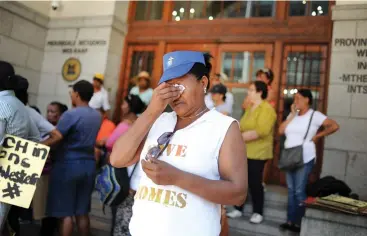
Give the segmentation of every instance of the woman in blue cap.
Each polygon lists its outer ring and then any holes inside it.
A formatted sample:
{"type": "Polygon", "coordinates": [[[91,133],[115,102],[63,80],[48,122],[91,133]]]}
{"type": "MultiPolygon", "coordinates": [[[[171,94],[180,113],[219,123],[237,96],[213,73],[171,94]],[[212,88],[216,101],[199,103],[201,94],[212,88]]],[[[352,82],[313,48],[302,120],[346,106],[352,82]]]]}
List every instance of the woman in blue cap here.
{"type": "Polygon", "coordinates": [[[128,166],[141,160],[141,165],[143,171],[133,207],[133,216],[130,223],[130,233],[134,236],[156,235],[165,236],[185,236],[190,235],[211,236],[220,234],[221,205],[239,205],[243,203],[247,194],[247,168],[246,153],[238,123],[232,118],[224,115],[214,110],[210,110],[205,106],[204,98],[209,85],[209,76],[211,68],[210,57],[199,52],[187,51],[177,51],[166,54],[163,58],[164,71],[158,86],[154,91],[151,102],[146,110],[125,134],[121,136],[114,146],[110,158],[111,164],[116,167],[128,166]],[[168,104],[172,107],[173,112],[162,113],[168,104]]]}

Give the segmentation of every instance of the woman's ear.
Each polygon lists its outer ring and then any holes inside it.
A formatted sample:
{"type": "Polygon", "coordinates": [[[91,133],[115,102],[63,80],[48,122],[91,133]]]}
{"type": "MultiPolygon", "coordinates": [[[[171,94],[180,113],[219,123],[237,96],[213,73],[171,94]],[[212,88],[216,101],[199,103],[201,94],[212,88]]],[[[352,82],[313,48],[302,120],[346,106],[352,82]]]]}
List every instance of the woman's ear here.
{"type": "Polygon", "coordinates": [[[209,82],[209,78],[205,76],[203,76],[201,80],[200,80],[202,84],[203,88],[205,88],[205,90],[208,86],[209,82]]]}

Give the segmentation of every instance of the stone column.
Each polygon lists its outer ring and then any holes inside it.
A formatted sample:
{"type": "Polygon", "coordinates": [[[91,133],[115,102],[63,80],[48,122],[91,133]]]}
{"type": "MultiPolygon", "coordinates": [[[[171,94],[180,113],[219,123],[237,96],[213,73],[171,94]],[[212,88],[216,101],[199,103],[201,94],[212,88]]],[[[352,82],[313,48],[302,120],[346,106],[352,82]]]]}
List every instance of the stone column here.
{"type": "Polygon", "coordinates": [[[340,130],[335,134],[327,138],[325,143],[324,158],[322,170],[322,176],[331,175],[344,181],[351,187],[353,192],[359,194],[361,199],[367,199],[367,92],[367,1],[337,1],[333,8],[332,17],[334,23],[331,53],[330,79],[328,101],[328,116],[338,122],[340,126],[340,130]]]}

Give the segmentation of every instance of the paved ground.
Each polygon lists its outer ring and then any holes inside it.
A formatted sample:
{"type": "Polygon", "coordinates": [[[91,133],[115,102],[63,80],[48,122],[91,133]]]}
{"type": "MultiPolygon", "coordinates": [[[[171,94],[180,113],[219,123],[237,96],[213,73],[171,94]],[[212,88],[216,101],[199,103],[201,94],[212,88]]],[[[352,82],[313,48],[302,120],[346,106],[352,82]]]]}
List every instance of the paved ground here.
{"type": "MultiPolygon", "coordinates": [[[[21,236],[37,236],[39,231],[39,226],[37,225],[22,225],[21,232],[21,236]]],[[[101,231],[93,230],[91,236],[109,236],[109,233],[104,231],[101,231]]],[[[243,234],[241,234],[237,232],[230,232],[230,236],[246,236],[243,234]]],[[[74,235],[77,236],[77,233],[74,235]]]]}

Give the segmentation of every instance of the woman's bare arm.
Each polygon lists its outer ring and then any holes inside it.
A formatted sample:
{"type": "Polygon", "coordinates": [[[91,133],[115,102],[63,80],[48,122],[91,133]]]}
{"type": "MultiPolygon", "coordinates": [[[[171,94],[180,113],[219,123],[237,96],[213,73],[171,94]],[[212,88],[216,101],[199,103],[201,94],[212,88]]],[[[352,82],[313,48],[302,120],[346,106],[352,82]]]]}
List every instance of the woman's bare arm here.
{"type": "Polygon", "coordinates": [[[135,122],[122,136],[118,138],[113,147],[110,157],[110,164],[115,167],[118,168],[129,166],[129,164],[135,160],[137,156],[139,147],[140,147],[140,153],[142,148],[144,140],[154,122],[158,118],[157,114],[152,113],[147,110],[147,111],[142,114],[135,122]]]}
{"type": "Polygon", "coordinates": [[[335,132],[339,129],[339,126],[337,122],[331,119],[328,118],[323,122],[322,126],[324,129],[323,131],[319,132],[314,136],[312,140],[316,143],[320,138],[327,136],[335,132]]]}
{"type": "Polygon", "coordinates": [[[230,127],[224,140],[219,155],[219,172],[222,180],[210,180],[178,169],[163,161],[152,159],[149,162],[142,159],[142,168],[149,178],[155,183],[161,185],[174,185],[193,193],[207,200],[218,204],[229,205],[240,205],[244,202],[247,195],[247,188],[248,184],[247,177],[247,160],[245,146],[237,123],[233,123],[230,127]]]}

